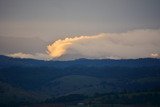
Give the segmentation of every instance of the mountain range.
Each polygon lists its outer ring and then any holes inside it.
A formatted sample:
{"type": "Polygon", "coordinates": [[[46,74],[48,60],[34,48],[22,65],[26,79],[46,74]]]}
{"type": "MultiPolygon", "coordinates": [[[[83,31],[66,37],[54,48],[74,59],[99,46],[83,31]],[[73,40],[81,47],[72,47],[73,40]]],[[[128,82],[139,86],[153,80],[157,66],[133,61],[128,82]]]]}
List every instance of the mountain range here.
{"type": "Polygon", "coordinates": [[[108,93],[118,93],[126,91],[129,92],[143,91],[146,90],[160,89],[160,59],[149,58],[133,59],[121,59],[117,60],[109,59],[81,59],[66,61],[52,61],[54,60],[46,61],[41,60],[27,59],[13,58],[1,55],[0,58],[0,105],[6,105],[12,102],[12,104],[42,102],[48,99],[53,98],[57,98],[68,95],[79,94],[87,96],[93,96],[97,93],[101,94],[108,93]]]}

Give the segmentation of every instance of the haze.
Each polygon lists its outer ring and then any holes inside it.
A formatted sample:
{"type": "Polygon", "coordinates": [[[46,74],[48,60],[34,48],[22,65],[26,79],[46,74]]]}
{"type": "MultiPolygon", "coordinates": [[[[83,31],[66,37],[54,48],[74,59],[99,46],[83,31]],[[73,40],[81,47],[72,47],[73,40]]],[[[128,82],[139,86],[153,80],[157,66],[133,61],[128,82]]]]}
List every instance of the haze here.
{"type": "Polygon", "coordinates": [[[159,57],[159,53],[160,33],[159,31],[160,27],[160,11],[160,0],[0,0],[0,54],[6,55],[14,57],[30,58],[41,59],[49,59],[56,58],[62,56],[66,59],[71,59],[84,57],[87,58],[130,58],[153,57],[159,57]],[[78,42],[78,48],[77,46],[77,42],[72,43],[68,48],[63,48],[63,54],[58,54],[58,56],[54,56],[55,52],[54,50],[54,54],[46,47],[53,46],[57,40],[65,41],[67,37],[74,41],[74,37],[80,38],[84,36],[88,38],[94,38],[102,34],[103,34],[103,38],[107,37],[112,38],[112,43],[114,40],[114,43],[110,44],[111,41],[107,39],[94,39],[92,40],[98,42],[93,42],[89,39],[90,40],[82,39],[86,42],[78,42]],[[85,44],[84,48],[79,46],[85,44]],[[121,44],[121,48],[119,48],[119,43],[121,44]],[[120,50],[116,51],[118,47],[120,50]],[[132,46],[129,46],[131,42],[132,46]],[[90,50],[89,52],[85,50],[90,50]],[[110,45],[110,48],[107,47],[110,45]]]}

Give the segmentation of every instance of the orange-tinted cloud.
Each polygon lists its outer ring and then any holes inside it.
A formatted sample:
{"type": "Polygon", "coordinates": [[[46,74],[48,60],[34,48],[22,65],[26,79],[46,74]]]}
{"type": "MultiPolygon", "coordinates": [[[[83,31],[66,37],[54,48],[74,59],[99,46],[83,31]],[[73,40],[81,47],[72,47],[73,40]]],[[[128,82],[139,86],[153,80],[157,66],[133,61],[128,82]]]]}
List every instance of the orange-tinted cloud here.
{"type": "Polygon", "coordinates": [[[58,40],[54,42],[47,47],[48,51],[47,51],[50,56],[54,58],[65,59],[87,58],[96,58],[100,59],[105,58],[138,58],[151,57],[150,55],[153,53],[160,53],[160,29],[155,30],[147,29],[145,30],[136,30],[130,31],[123,33],[104,33],[96,35],[90,36],[82,36],[70,38],[66,38],[62,40],[58,40]]]}
{"type": "Polygon", "coordinates": [[[160,53],[154,53],[150,54],[151,57],[154,58],[160,58],[160,53]]]}
{"type": "Polygon", "coordinates": [[[59,57],[65,54],[68,49],[69,48],[73,45],[81,41],[82,42],[88,40],[95,39],[101,36],[81,36],[79,37],[70,38],[66,38],[63,40],[58,40],[56,41],[52,44],[48,46],[47,45],[48,50],[49,51],[47,51],[50,56],[55,57],[53,58],[59,57]]]}

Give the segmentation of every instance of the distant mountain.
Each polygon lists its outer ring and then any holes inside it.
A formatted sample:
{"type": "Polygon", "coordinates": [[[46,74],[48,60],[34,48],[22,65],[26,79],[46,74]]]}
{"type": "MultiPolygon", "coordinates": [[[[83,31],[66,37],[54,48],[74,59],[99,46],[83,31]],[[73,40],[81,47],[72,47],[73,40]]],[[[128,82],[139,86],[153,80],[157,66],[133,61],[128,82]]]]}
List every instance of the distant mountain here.
{"type": "Polygon", "coordinates": [[[7,66],[7,67],[15,65],[14,66],[45,66],[57,66],[55,67],[61,66],[63,69],[63,67],[76,66],[97,66],[95,67],[102,66],[118,66],[135,67],[152,66],[159,66],[160,64],[160,59],[152,58],[148,58],[132,59],[121,59],[117,60],[111,59],[87,59],[83,58],[74,60],[62,61],[54,60],[46,61],[42,60],[28,59],[14,58],[2,55],[0,55],[0,59],[1,59],[0,63],[0,67],[2,67],[7,66]]]}
{"type": "Polygon", "coordinates": [[[62,96],[73,94],[81,94],[91,96],[97,93],[124,92],[122,91],[126,90],[130,92],[136,91],[149,90],[160,88],[160,59],[145,58],[143,59],[129,59],[121,60],[103,59],[99,60],[95,59],[80,59],[69,61],[48,61],[28,59],[23,59],[7,57],[0,55],[0,94],[1,98],[6,100],[0,100],[0,104],[4,104],[9,101],[7,99],[8,97],[13,98],[13,94],[17,99],[12,99],[12,102],[20,102],[18,103],[31,102],[26,99],[32,96],[33,100],[38,102],[43,101],[48,98],[54,97],[55,98],[62,96]],[[5,88],[10,86],[9,90],[5,88]],[[13,89],[15,91],[9,91],[13,89]],[[7,93],[13,93],[8,95],[7,93]]]}

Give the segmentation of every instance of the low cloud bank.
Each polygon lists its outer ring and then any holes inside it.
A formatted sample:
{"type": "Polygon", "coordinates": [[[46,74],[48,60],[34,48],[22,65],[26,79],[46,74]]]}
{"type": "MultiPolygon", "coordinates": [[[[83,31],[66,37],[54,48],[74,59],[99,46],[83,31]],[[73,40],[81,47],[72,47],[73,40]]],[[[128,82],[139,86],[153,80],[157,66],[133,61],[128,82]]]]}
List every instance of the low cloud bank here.
{"type": "Polygon", "coordinates": [[[18,52],[20,53],[7,54],[7,56],[13,57],[24,58],[28,58],[46,60],[52,60],[50,59],[59,60],[68,60],[81,58],[98,59],[110,58],[113,59],[128,59],[152,57],[153,58],[160,58],[160,29],[147,29],[143,30],[136,30],[130,31],[123,33],[103,33],[96,35],[85,36],[81,36],[70,38],[60,39],[47,46],[47,52],[45,53],[41,53],[29,54],[18,52]]]}
{"type": "Polygon", "coordinates": [[[153,30],[151,29],[146,29],[144,30],[136,30],[130,31],[123,33],[102,33],[97,35],[89,36],[82,36],[70,38],[66,38],[62,40],[61,39],[54,42],[47,47],[48,49],[48,53],[51,57],[55,58],[64,59],[68,59],[87,58],[94,58],[101,59],[106,58],[121,59],[136,58],[140,58],[151,57],[158,58],[160,54],[160,29],[153,30]]]}
{"type": "Polygon", "coordinates": [[[53,58],[51,57],[47,54],[38,53],[34,54],[28,54],[19,52],[17,53],[7,54],[6,56],[12,57],[15,58],[28,58],[42,60],[50,60],[53,58]]]}

